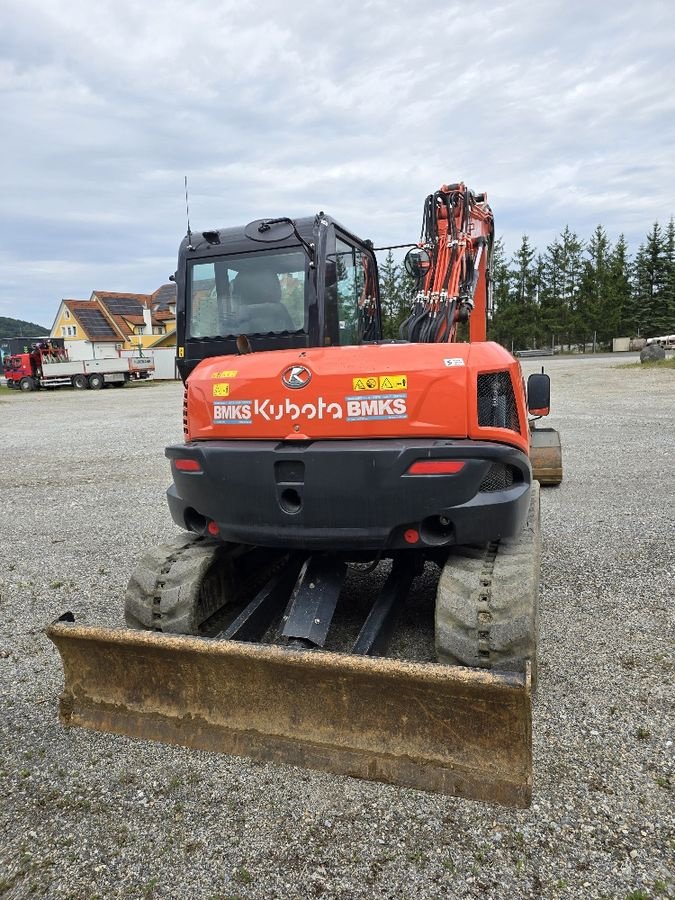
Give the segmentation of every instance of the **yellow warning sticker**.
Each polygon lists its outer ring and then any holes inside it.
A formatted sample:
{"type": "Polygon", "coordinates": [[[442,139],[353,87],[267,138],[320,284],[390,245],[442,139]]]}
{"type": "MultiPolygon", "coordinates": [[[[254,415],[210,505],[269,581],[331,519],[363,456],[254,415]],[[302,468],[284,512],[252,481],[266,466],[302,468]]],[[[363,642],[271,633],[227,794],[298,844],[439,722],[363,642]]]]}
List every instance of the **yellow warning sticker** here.
{"type": "Polygon", "coordinates": [[[178,357],[180,358],[184,358],[185,352],[185,348],[181,346],[182,347],[178,347],[178,357]]]}
{"type": "Polygon", "coordinates": [[[403,390],[407,389],[408,380],[406,375],[369,375],[357,378],[353,378],[352,382],[354,391],[370,391],[403,390]]]}
{"type": "Polygon", "coordinates": [[[227,383],[218,383],[213,385],[213,397],[225,397],[229,396],[230,385],[227,383]]]}
{"type": "Polygon", "coordinates": [[[379,379],[377,376],[361,376],[363,377],[353,379],[353,391],[372,391],[378,389],[379,379]]]}
{"type": "Polygon", "coordinates": [[[226,370],[212,373],[211,377],[214,379],[219,378],[233,378],[237,376],[237,370],[226,370]]]}
{"type": "Polygon", "coordinates": [[[406,375],[388,375],[386,376],[380,376],[379,381],[379,389],[383,391],[390,390],[407,390],[408,380],[406,375]]]}

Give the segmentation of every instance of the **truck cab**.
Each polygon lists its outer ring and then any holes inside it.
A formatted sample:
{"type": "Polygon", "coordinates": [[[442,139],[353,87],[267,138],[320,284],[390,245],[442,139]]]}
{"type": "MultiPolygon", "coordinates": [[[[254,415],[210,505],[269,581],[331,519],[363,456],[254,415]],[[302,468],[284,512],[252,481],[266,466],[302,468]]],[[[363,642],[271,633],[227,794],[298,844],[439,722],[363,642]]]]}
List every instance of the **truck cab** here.
{"type": "Polygon", "coordinates": [[[3,362],[4,376],[6,379],[8,387],[17,388],[21,388],[24,390],[32,390],[34,385],[34,379],[36,375],[35,364],[29,352],[4,357],[3,362]]]}

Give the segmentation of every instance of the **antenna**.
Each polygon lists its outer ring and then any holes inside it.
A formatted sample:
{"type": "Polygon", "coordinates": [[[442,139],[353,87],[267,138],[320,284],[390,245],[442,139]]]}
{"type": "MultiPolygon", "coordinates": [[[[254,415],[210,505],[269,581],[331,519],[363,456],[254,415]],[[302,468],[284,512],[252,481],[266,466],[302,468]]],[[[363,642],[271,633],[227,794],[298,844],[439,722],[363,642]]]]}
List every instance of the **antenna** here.
{"type": "Polygon", "coordinates": [[[194,247],[192,245],[192,235],[190,227],[189,210],[188,187],[188,180],[187,175],[184,176],[185,190],[186,212],[187,220],[187,224],[188,250],[194,250],[194,247]]]}

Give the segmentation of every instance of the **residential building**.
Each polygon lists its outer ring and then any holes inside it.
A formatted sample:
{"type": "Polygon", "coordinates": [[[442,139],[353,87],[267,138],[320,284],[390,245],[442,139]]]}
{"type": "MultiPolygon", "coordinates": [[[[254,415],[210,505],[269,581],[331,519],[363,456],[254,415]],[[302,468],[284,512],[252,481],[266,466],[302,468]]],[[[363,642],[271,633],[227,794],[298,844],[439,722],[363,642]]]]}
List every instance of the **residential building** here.
{"type": "Polygon", "coordinates": [[[63,338],[71,359],[116,357],[123,351],[135,350],[143,352],[153,349],[176,348],[175,326],[176,284],[165,284],[151,294],[124,293],[105,291],[93,291],[89,300],[62,299],[50,336],[63,338]]]}

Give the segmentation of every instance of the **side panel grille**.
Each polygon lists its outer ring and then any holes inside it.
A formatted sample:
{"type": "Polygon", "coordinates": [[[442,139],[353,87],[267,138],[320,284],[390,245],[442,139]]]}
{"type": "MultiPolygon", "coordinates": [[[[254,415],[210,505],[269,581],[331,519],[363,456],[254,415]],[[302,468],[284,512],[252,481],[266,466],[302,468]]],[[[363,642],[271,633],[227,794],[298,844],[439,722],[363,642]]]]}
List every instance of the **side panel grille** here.
{"type": "Polygon", "coordinates": [[[187,386],[184,387],[183,402],[183,409],[182,413],[183,427],[183,432],[185,440],[189,439],[188,438],[188,395],[187,386]]]}
{"type": "Polygon", "coordinates": [[[509,372],[478,374],[477,385],[478,409],[478,424],[482,427],[501,427],[520,433],[520,426],[513,388],[509,372]]]}

